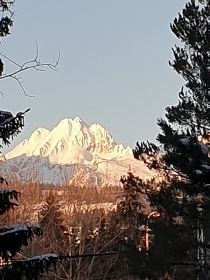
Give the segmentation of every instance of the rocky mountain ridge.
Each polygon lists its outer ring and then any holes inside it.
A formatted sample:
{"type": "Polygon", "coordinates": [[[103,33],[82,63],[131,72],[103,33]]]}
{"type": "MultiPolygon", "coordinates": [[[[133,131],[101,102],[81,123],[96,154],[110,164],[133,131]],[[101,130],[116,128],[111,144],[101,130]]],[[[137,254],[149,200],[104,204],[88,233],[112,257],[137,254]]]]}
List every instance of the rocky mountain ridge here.
{"type": "Polygon", "coordinates": [[[105,182],[113,184],[119,184],[119,180],[122,175],[125,175],[129,168],[137,175],[143,178],[147,178],[152,176],[151,172],[146,168],[142,162],[138,161],[133,158],[131,147],[125,147],[121,144],[117,144],[111,134],[98,124],[89,125],[77,117],[74,119],[64,119],[57,125],[51,131],[41,127],[34,131],[28,140],[27,138],[5,155],[6,161],[2,157],[1,166],[2,175],[22,182],[35,181],[41,183],[45,183],[57,185],[66,184],[73,180],[75,183],[75,178],[81,181],[81,173],[86,179],[87,183],[101,185],[105,182]]]}

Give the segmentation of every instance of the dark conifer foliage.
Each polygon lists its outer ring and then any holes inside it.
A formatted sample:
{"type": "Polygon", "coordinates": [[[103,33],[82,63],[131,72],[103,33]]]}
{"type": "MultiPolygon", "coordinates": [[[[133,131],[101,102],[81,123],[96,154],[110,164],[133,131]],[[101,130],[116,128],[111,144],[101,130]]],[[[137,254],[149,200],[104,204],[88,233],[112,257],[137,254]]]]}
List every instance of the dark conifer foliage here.
{"type": "Polygon", "coordinates": [[[46,255],[39,256],[22,260],[16,260],[15,262],[11,262],[11,265],[5,264],[2,265],[1,275],[1,279],[5,280],[18,279],[30,280],[39,279],[39,275],[44,275],[47,269],[48,270],[55,270],[55,268],[57,260],[57,255],[50,254],[46,254],[46,255]]]}
{"type": "MultiPolygon", "coordinates": [[[[0,279],[4,280],[9,279],[16,279],[20,280],[23,279],[32,280],[40,278],[40,273],[44,273],[48,268],[58,260],[58,256],[54,254],[47,254],[26,259],[23,255],[21,260],[19,252],[21,252],[23,246],[27,246],[29,241],[36,236],[38,237],[42,235],[42,230],[38,224],[21,224],[19,225],[12,225],[0,227],[0,279]]],[[[24,112],[20,112],[14,115],[10,112],[0,110],[0,139],[2,144],[0,146],[2,149],[2,145],[9,145],[11,139],[20,133],[24,126],[24,114],[29,111],[29,109],[24,112]]],[[[18,205],[18,198],[20,193],[13,189],[9,189],[7,181],[2,177],[0,177],[0,184],[6,184],[6,188],[0,190],[0,215],[1,215],[18,205]]],[[[15,1],[4,0],[0,0],[0,9],[1,13],[0,24],[0,37],[4,37],[10,34],[10,29],[13,24],[13,12],[11,8],[15,1]]],[[[14,73],[2,76],[4,68],[4,64],[0,58],[0,79],[12,77],[20,84],[20,82],[14,73]]],[[[34,65],[29,66],[29,69],[42,65],[35,60],[34,61],[34,65]]],[[[18,73],[26,69],[20,66],[18,73]]],[[[2,96],[2,91],[0,91],[2,96]]]]}
{"type": "Polygon", "coordinates": [[[176,36],[182,41],[183,47],[176,46],[173,50],[174,55],[174,59],[170,64],[176,72],[182,76],[186,82],[179,94],[179,100],[178,105],[166,107],[165,119],[159,119],[158,122],[161,132],[156,138],[161,145],[161,149],[155,145],[150,143],[138,143],[134,151],[134,156],[137,158],[142,157],[150,168],[161,169],[164,171],[173,170],[177,175],[181,175],[189,180],[197,183],[210,182],[209,169],[210,160],[208,155],[209,151],[208,145],[210,138],[210,120],[209,116],[210,110],[210,41],[210,4],[207,3],[203,6],[196,5],[195,1],[188,2],[182,13],[174,21],[171,25],[171,29],[176,36]]]}
{"type": "Polygon", "coordinates": [[[46,249],[47,251],[48,252],[55,253],[61,255],[68,255],[70,250],[69,238],[68,233],[69,230],[66,224],[64,213],[61,211],[59,202],[57,198],[56,199],[56,195],[51,192],[46,199],[42,207],[40,215],[40,220],[39,222],[42,229],[43,229],[42,246],[45,246],[39,251],[45,252],[46,249]]]}
{"type": "MultiPolygon", "coordinates": [[[[139,177],[135,176],[134,175],[133,173],[129,171],[126,176],[121,177],[121,180],[120,180],[123,185],[124,193],[124,200],[120,201],[118,205],[118,210],[125,214],[128,217],[135,215],[139,216],[140,221],[141,219],[143,214],[149,213],[150,209],[150,204],[148,198],[148,194],[145,189],[144,186],[143,182],[139,177]]],[[[139,224],[141,224],[140,222],[139,220],[139,224]]]]}
{"type": "Polygon", "coordinates": [[[24,112],[20,112],[15,115],[17,116],[12,116],[14,115],[10,112],[4,111],[0,111],[0,124],[1,122],[0,131],[0,139],[2,140],[2,144],[5,145],[9,145],[10,143],[10,139],[12,139],[20,133],[24,126],[24,114],[30,110],[31,109],[28,109],[24,112]]]}
{"type": "Polygon", "coordinates": [[[121,221],[125,221],[126,228],[121,237],[121,246],[120,257],[126,263],[129,274],[134,276],[138,279],[145,279],[147,276],[150,279],[173,279],[174,272],[172,264],[185,261],[187,263],[191,263],[195,262],[194,248],[196,247],[196,241],[193,234],[194,230],[193,223],[196,222],[196,203],[188,202],[185,197],[180,197],[181,191],[178,182],[169,188],[166,182],[160,184],[154,181],[148,184],[144,182],[138,177],[134,176],[131,172],[128,172],[128,176],[121,178],[123,185],[125,197],[118,206],[118,213],[121,214],[121,221]],[[194,216],[194,220],[190,217],[189,212],[194,216]],[[193,233],[189,236],[189,232],[193,233]],[[159,189],[161,185],[161,192],[159,189]]]}
{"type": "MultiPolygon", "coordinates": [[[[163,263],[167,262],[171,265],[179,260],[182,264],[187,262],[191,264],[191,273],[197,267],[199,271],[197,275],[198,279],[207,279],[206,260],[205,258],[207,237],[206,232],[208,225],[208,221],[210,198],[210,190],[209,186],[210,182],[210,1],[197,1],[191,0],[177,17],[170,26],[173,33],[180,40],[181,44],[176,46],[172,49],[174,57],[173,61],[169,62],[171,66],[178,74],[182,76],[185,82],[179,93],[178,105],[172,106],[166,108],[165,118],[158,119],[157,123],[161,131],[157,137],[158,145],[149,142],[137,143],[136,147],[133,151],[135,158],[142,159],[149,168],[157,171],[164,181],[160,186],[160,190],[150,194],[151,204],[162,210],[161,214],[162,218],[161,223],[154,223],[155,239],[153,250],[151,253],[157,253],[158,246],[166,247],[166,251],[163,255],[163,263]],[[157,234],[165,228],[166,236],[162,235],[162,237],[157,234]],[[198,235],[204,235],[198,242],[198,235]],[[173,232],[168,229],[173,227],[173,232]],[[179,238],[174,238],[173,233],[179,238]],[[201,216],[199,211],[202,211],[202,219],[201,216]],[[202,254],[197,252],[201,250],[202,254]],[[158,231],[155,230],[157,226],[158,231]]],[[[188,279],[193,279],[191,274],[188,279]]]]}
{"type": "MultiPolygon", "coordinates": [[[[5,190],[0,191],[0,215],[4,214],[7,211],[12,208],[14,209],[14,206],[18,206],[17,199],[18,201],[18,196],[21,194],[15,190],[3,189],[5,190]]],[[[7,181],[3,178],[0,178],[0,182],[3,183],[5,181],[7,184],[8,185],[7,181]]]]}
{"type": "Polygon", "coordinates": [[[6,36],[10,34],[10,29],[13,25],[13,21],[12,19],[13,13],[10,9],[10,8],[14,2],[15,1],[11,1],[5,0],[7,1],[1,0],[0,3],[0,9],[2,13],[7,12],[7,15],[2,17],[0,20],[0,36],[2,37],[6,36]]]}
{"type": "MultiPolygon", "coordinates": [[[[42,231],[39,225],[35,224],[21,224],[19,225],[12,225],[8,226],[0,227],[0,256],[2,264],[0,266],[0,277],[2,280],[7,279],[38,279],[40,272],[45,272],[46,262],[48,266],[51,264],[52,258],[55,259],[55,255],[42,256],[38,256],[32,259],[25,259],[21,260],[16,258],[17,254],[21,252],[21,248],[28,245],[29,240],[30,240],[35,236],[42,236],[42,231]]],[[[15,118],[11,113],[7,112],[1,111],[0,120],[0,129],[2,133],[0,137],[4,144],[9,144],[9,139],[17,135],[23,127],[23,117],[24,113],[18,113],[15,118]]],[[[18,198],[20,195],[20,193],[13,189],[9,189],[7,181],[4,178],[0,177],[0,183],[5,184],[8,188],[0,190],[0,215],[1,215],[18,205],[18,198]]]]}

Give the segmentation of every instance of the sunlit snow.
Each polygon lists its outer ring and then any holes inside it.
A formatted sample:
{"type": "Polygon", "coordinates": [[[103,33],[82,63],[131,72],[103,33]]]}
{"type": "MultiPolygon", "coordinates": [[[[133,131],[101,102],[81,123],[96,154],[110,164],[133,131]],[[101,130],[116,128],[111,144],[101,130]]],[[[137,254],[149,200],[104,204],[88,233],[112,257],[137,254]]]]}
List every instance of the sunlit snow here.
{"type": "Polygon", "coordinates": [[[25,140],[18,145],[10,152],[6,154],[6,160],[2,160],[2,172],[5,177],[12,177],[23,182],[36,181],[42,183],[46,183],[58,185],[66,183],[77,175],[79,170],[82,169],[84,176],[100,184],[105,181],[115,184],[118,183],[121,176],[126,174],[129,168],[135,175],[144,178],[152,177],[151,173],[142,162],[133,158],[132,149],[116,143],[111,134],[98,124],[88,125],[77,117],[74,119],[67,119],[61,120],[59,124],[50,131],[43,128],[39,128],[33,132],[30,138],[25,140]]]}

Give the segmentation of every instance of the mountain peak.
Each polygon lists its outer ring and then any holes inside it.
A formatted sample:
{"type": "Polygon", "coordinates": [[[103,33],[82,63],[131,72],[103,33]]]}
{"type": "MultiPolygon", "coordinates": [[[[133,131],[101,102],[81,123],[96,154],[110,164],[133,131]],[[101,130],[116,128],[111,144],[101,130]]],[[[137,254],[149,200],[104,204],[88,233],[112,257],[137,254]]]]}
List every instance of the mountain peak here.
{"type": "Polygon", "coordinates": [[[80,119],[81,118],[77,116],[77,118],[76,116],[73,120],[74,123],[79,123],[84,122],[80,119]]]}
{"type": "Polygon", "coordinates": [[[115,147],[117,144],[109,132],[102,127],[101,125],[97,124],[93,124],[90,126],[90,130],[95,139],[95,141],[96,149],[100,152],[109,152],[113,151],[115,147]]]}
{"type": "Polygon", "coordinates": [[[83,129],[83,127],[89,127],[85,122],[78,117],[73,118],[75,119],[67,118],[66,118],[60,121],[56,127],[54,129],[58,130],[58,128],[61,132],[63,130],[64,132],[66,129],[69,134],[71,131],[76,129],[77,130],[83,129]]]}
{"type": "Polygon", "coordinates": [[[2,162],[5,174],[11,174],[10,170],[14,170],[13,177],[20,181],[29,180],[37,181],[36,179],[40,182],[58,184],[63,184],[72,178],[75,172],[82,168],[86,174],[92,174],[101,180],[106,177],[114,183],[118,182],[121,175],[126,173],[130,165],[134,171],[141,170],[137,173],[144,178],[152,175],[150,171],[140,162],[133,158],[131,147],[125,147],[121,144],[117,144],[111,134],[99,124],[95,124],[89,125],[84,122],[78,117],[73,119],[67,118],[62,120],[50,131],[41,127],[34,131],[30,137],[19,144],[10,152],[6,154],[6,160],[2,162]],[[35,168],[35,175],[40,179],[33,178],[34,175],[30,168],[35,168]],[[14,165],[14,169],[9,167],[14,165]]]}
{"type": "Polygon", "coordinates": [[[36,152],[40,145],[48,135],[50,132],[49,130],[42,127],[40,127],[34,131],[31,135],[29,139],[26,139],[23,141],[12,150],[5,155],[7,159],[19,156],[25,154],[28,156],[37,155],[36,152]]]}
{"type": "Polygon", "coordinates": [[[122,145],[118,145],[108,131],[99,124],[88,125],[78,117],[73,118],[75,119],[66,118],[62,120],[50,131],[43,128],[39,128],[33,132],[29,139],[26,139],[17,146],[10,152],[6,154],[6,158],[13,158],[25,154],[28,156],[32,156],[49,157],[50,162],[59,164],[79,162],[87,163],[93,161],[95,156],[105,158],[107,155],[109,158],[116,157],[128,154],[127,150],[122,145]]]}

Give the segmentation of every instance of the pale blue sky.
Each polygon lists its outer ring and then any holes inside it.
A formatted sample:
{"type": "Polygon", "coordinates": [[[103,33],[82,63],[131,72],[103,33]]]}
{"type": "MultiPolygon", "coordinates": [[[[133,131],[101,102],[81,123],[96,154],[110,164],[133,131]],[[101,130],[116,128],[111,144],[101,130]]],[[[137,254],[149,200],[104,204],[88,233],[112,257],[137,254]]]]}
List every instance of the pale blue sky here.
{"type": "MultiPolygon", "coordinates": [[[[34,98],[25,97],[16,83],[12,80],[1,82],[1,90],[7,93],[6,97],[1,99],[1,109],[16,112],[24,110],[30,107],[31,111],[26,116],[26,126],[21,134],[15,140],[13,146],[31,135],[34,130],[40,126],[51,129],[63,118],[73,118],[78,116],[87,123],[99,123],[112,134],[117,142],[134,147],[137,140],[154,140],[158,132],[156,123],[157,117],[164,116],[164,108],[169,105],[177,103],[177,96],[181,86],[185,82],[168,66],[168,61],[173,58],[171,49],[177,41],[175,37],[170,30],[169,25],[185,5],[186,1],[182,0],[161,0],[157,1],[139,0],[70,0],[54,1],[38,0],[34,1],[24,0],[17,0],[15,6],[15,22],[12,31],[12,35],[2,40],[1,47],[2,52],[19,63],[34,57],[36,49],[36,41],[38,42],[40,57],[43,62],[55,62],[60,51],[61,55],[57,73],[49,70],[43,73],[31,71],[21,75],[26,89],[29,95],[34,95],[34,98]]],[[[5,63],[5,72],[8,73],[10,68],[9,64],[5,63]]]]}

